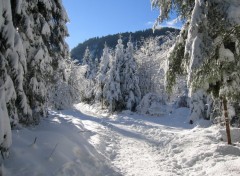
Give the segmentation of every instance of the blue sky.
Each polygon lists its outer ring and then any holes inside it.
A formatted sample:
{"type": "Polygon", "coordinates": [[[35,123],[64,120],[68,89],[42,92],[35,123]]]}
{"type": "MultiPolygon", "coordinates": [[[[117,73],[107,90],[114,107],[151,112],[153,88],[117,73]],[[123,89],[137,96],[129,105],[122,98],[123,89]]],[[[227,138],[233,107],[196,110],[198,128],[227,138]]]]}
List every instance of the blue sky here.
{"type": "MultiPolygon", "coordinates": [[[[151,10],[150,0],[86,0],[63,0],[63,4],[68,14],[69,20],[70,18],[70,23],[67,24],[70,36],[66,40],[69,45],[70,49],[76,46],[80,43],[90,38],[99,36],[99,37],[111,34],[122,32],[133,32],[139,30],[147,29],[152,27],[153,23],[159,14],[159,10],[151,10]]],[[[173,18],[161,25],[166,26],[180,27],[180,22],[175,23],[174,19],[177,17],[173,16],[173,18]]]]}

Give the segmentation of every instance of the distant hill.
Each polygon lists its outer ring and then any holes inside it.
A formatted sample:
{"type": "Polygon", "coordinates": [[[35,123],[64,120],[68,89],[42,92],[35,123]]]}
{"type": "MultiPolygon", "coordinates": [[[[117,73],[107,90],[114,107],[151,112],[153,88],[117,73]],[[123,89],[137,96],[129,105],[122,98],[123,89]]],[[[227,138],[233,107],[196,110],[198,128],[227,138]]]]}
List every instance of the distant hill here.
{"type": "MultiPolygon", "coordinates": [[[[81,62],[86,48],[88,46],[91,52],[93,59],[102,57],[101,56],[105,41],[110,48],[115,48],[117,41],[119,37],[119,32],[118,34],[110,35],[102,37],[99,37],[91,38],[82,43],[78,44],[78,46],[72,49],[71,52],[71,57],[81,62]]],[[[165,27],[167,28],[162,28],[157,30],[153,33],[152,29],[142,30],[144,31],[129,32],[121,33],[122,39],[125,46],[129,39],[130,34],[133,42],[134,43],[136,43],[136,41],[140,41],[143,38],[154,37],[156,36],[167,35],[168,31],[170,32],[174,32],[179,33],[180,30],[172,28],[169,28],[165,27]]]]}

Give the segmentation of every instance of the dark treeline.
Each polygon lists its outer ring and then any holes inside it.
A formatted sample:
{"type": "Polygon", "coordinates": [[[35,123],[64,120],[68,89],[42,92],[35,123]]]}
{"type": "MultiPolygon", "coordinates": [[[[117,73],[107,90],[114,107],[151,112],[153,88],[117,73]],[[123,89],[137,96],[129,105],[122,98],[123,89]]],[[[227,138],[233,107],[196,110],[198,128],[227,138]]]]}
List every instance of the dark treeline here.
{"type": "Polygon", "coordinates": [[[145,38],[158,36],[163,35],[167,35],[167,33],[171,32],[175,32],[179,33],[179,29],[169,28],[165,27],[167,28],[162,28],[158,30],[155,30],[154,34],[152,29],[150,29],[133,32],[127,32],[119,34],[110,35],[102,37],[96,37],[89,39],[82,43],[78,44],[78,46],[72,49],[71,53],[71,57],[82,62],[82,60],[86,47],[88,47],[91,52],[92,56],[93,59],[101,57],[105,42],[106,42],[109,48],[114,48],[117,44],[118,39],[120,34],[124,45],[126,45],[129,39],[130,34],[131,35],[132,41],[136,46],[137,41],[140,41],[145,38]]]}

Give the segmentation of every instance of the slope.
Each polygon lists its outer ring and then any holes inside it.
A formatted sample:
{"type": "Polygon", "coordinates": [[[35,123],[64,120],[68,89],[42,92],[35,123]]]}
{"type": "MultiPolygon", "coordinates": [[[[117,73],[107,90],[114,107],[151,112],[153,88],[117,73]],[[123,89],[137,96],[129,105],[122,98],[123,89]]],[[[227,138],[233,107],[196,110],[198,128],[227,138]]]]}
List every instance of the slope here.
{"type": "MultiPolygon", "coordinates": [[[[82,43],[78,44],[78,46],[77,46],[71,50],[71,57],[81,62],[86,48],[89,47],[93,59],[101,57],[105,42],[107,43],[107,44],[110,48],[114,48],[116,45],[120,34],[112,34],[114,35],[110,35],[101,37],[97,37],[89,39],[82,43]]],[[[126,47],[126,45],[129,39],[130,34],[131,35],[133,43],[136,44],[136,42],[140,41],[144,38],[145,39],[149,37],[153,37],[163,35],[167,35],[169,31],[170,32],[175,32],[176,34],[180,33],[178,29],[170,28],[165,27],[167,28],[162,28],[157,30],[153,33],[152,29],[142,30],[144,31],[129,32],[121,33],[123,43],[126,47]]]]}

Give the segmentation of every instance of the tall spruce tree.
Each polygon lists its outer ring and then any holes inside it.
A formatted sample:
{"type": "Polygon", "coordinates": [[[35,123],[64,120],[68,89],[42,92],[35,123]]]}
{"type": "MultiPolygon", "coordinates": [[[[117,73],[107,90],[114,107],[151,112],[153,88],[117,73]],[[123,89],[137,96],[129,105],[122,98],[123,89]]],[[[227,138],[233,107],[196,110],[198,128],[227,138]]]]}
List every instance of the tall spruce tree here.
{"type": "Polygon", "coordinates": [[[186,18],[187,22],[181,33],[169,59],[169,64],[168,79],[171,86],[174,81],[175,75],[184,71],[186,71],[188,75],[188,85],[192,95],[200,89],[211,92],[215,98],[222,99],[224,110],[227,134],[229,138],[228,143],[231,143],[230,137],[229,122],[227,115],[227,101],[238,101],[240,94],[239,85],[240,87],[239,60],[240,21],[237,12],[240,7],[240,1],[234,0],[225,0],[221,1],[217,0],[212,0],[208,1],[202,0],[188,0],[190,1],[182,0],[172,1],[152,0],[152,5],[160,7],[161,12],[157,22],[161,22],[168,17],[170,10],[175,7],[181,16],[186,18]]]}
{"type": "Polygon", "coordinates": [[[122,71],[122,68],[121,68],[124,61],[124,47],[122,43],[122,38],[118,39],[118,43],[116,46],[115,53],[114,57],[111,62],[110,69],[107,74],[107,80],[105,85],[103,89],[104,93],[104,97],[106,97],[106,103],[108,106],[110,111],[113,112],[117,110],[121,110],[124,106],[121,89],[120,84],[121,86],[121,80],[120,73],[121,75],[124,73],[120,72],[122,73],[119,72],[122,71]]]}
{"type": "Polygon", "coordinates": [[[47,98],[53,100],[50,105],[61,109],[70,106],[67,104],[72,102],[72,98],[70,96],[69,88],[68,83],[69,71],[71,64],[69,50],[68,46],[65,41],[65,37],[69,36],[66,24],[69,20],[66,12],[62,4],[62,0],[41,0],[46,9],[47,15],[45,15],[46,21],[42,28],[42,32],[44,41],[49,51],[51,63],[53,70],[54,75],[49,75],[49,80],[48,78],[50,90],[47,98]],[[60,99],[64,94],[66,96],[66,100],[60,99]]]}
{"type": "Polygon", "coordinates": [[[123,74],[121,83],[121,90],[124,101],[125,107],[126,108],[130,110],[135,110],[136,106],[137,106],[141,99],[141,94],[139,86],[139,79],[136,73],[137,69],[137,66],[133,55],[134,53],[133,43],[131,41],[131,37],[128,43],[127,42],[127,47],[126,51],[123,66],[122,64],[123,74]]]}
{"type": "Polygon", "coordinates": [[[9,76],[12,74],[10,64],[12,57],[9,57],[11,50],[14,50],[14,39],[15,29],[12,22],[11,5],[9,1],[0,0],[0,150],[2,155],[7,152],[12,142],[12,137],[10,123],[10,116],[16,113],[15,111],[16,109],[15,104],[16,98],[16,94],[12,78],[9,76]]]}
{"type": "Polygon", "coordinates": [[[63,39],[68,35],[65,23],[68,21],[64,8],[63,8],[60,0],[52,0],[28,1],[24,1],[14,1],[11,3],[15,6],[12,7],[14,16],[13,20],[14,24],[18,29],[18,32],[22,39],[25,52],[25,56],[27,59],[27,70],[25,79],[29,84],[24,85],[28,99],[28,103],[33,114],[21,115],[20,121],[24,123],[39,123],[40,118],[46,115],[47,107],[46,103],[48,99],[47,93],[50,90],[55,91],[56,85],[59,81],[64,79],[64,66],[62,63],[64,59],[68,57],[68,47],[63,39]]]}
{"type": "Polygon", "coordinates": [[[51,91],[50,87],[56,84],[56,80],[64,80],[64,71],[65,67],[62,63],[69,55],[68,47],[63,39],[68,35],[66,26],[67,18],[65,11],[60,0],[47,0],[31,1],[25,0],[7,1],[1,0],[0,3],[0,58],[0,118],[0,151],[6,151],[11,143],[11,136],[10,125],[15,126],[20,122],[26,124],[38,124],[41,117],[46,116],[47,108],[47,92],[51,91]]]}
{"type": "Polygon", "coordinates": [[[105,84],[107,80],[106,79],[108,70],[110,69],[110,62],[112,58],[110,57],[112,57],[109,51],[109,49],[106,43],[105,43],[103,51],[103,56],[102,54],[101,61],[99,66],[99,70],[96,77],[95,97],[97,101],[100,101],[102,105],[102,109],[103,107],[104,102],[103,89],[105,84]]]}
{"type": "Polygon", "coordinates": [[[94,75],[92,72],[93,72],[93,62],[91,54],[89,49],[88,46],[85,50],[85,52],[83,58],[83,62],[82,64],[86,66],[86,73],[85,75],[86,79],[92,79],[94,75]]]}
{"type": "Polygon", "coordinates": [[[84,87],[85,87],[82,93],[82,101],[89,103],[94,101],[94,92],[95,76],[96,76],[94,72],[94,65],[90,51],[88,47],[85,50],[85,52],[83,58],[83,62],[82,64],[85,71],[84,76],[85,80],[84,83],[84,87]]]}

